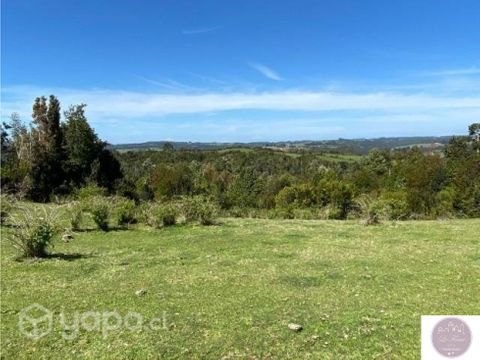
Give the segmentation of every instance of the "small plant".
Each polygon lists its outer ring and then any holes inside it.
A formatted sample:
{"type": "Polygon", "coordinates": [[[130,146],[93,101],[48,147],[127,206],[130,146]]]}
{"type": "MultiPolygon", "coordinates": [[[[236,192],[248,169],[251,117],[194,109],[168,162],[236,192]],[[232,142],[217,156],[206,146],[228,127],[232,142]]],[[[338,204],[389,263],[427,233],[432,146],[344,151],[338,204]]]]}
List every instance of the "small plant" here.
{"type": "Polygon", "coordinates": [[[364,224],[368,226],[369,225],[375,225],[380,224],[381,220],[383,216],[383,210],[381,205],[375,197],[367,194],[363,194],[354,200],[354,204],[360,216],[364,218],[364,224]]]}
{"type": "Polygon", "coordinates": [[[186,223],[191,222],[196,220],[196,206],[194,200],[194,198],[190,197],[186,197],[181,199],[178,204],[179,208],[180,211],[183,216],[186,223]]]}
{"type": "Polygon", "coordinates": [[[162,223],[164,227],[171,226],[175,225],[176,221],[176,212],[175,208],[171,205],[167,205],[163,207],[162,208],[161,217],[162,223]]]}
{"type": "Polygon", "coordinates": [[[321,211],[323,212],[322,217],[326,219],[333,220],[340,220],[344,218],[344,213],[341,208],[337,206],[334,204],[329,204],[321,211]]]}
{"type": "Polygon", "coordinates": [[[85,186],[76,190],[75,194],[77,199],[81,200],[85,200],[89,198],[100,196],[105,196],[107,193],[106,189],[98,186],[95,184],[89,184],[85,186]]]}
{"type": "Polygon", "coordinates": [[[58,232],[55,213],[47,211],[47,208],[35,209],[25,207],[20,210],[12,219],[15,226],[11,235],[10,239],[14,247],[21,251],[25,257],[45,257],[47,254],[47,249],[54,237],[58,232]]]}
{"type": "Polygon", "coordinates": [[[378,202],[377,207],[381,210],[379,210],[384,217],[389,220],[393,220],[398,221],[407,218],[410,213],[408,206],[407,197],[406,193],[402,192],[391,192],[382,194],[378,202]]]}
{"type": "Polygon", "coordinates": [[[173,204],[153,204],[150,208],[149,224],[157,228],[170,226],[175,225],[177,216],[177,212],[173,204]]]}
{"type": "Polygon", "coordinates": [[[237,218],[241,218],[245,216],[245,210],[241,208],[236,206],[229,209],[228,214],[231,217],[237,218]]]}
{"type": "Polygon", "coordinates": [[[5,195],[1,195],[0,202],[0,222],[3,226],[5,223],[11,212],[14,207],[14,200],[12,197],[5,195]]]}
{"type": "Polygon", "coordinates": [[[147,202],[140,202],[136,209],[136,218],[137,222],[151,226],[150,222],[151,218],[150,214],[150,210],[152,207],[151,203],[147,202]]]}
{"type": "Polygon", "coordinates": [[[122,199],[117,200],[115,207],[115,219],[119,227],[120,226],[127,226],[136,222],[137,221],[136,216],[136,210],[135,201],[124,198],[120,198],[122,199]]]}
{"type": "Polygon", "coordinates": [[[212,225],[218,213],[218,207],[216,204],[206,197],[200,196],[196,196],[185,199],[182,205],[182,211],[184,215],[187,222],[195,220],[200,222],[203,225],[212,225]]]}
{"type": "Polygon", "coordinates": [[[82,204],[78,202],[72,202],[67,205],[67,211],[70,223],[71,228],[73,231],[77,231],[81,229],[81,227],[83,220],[83,216],[84,208],[82,204]]]}
{"type": "Polygon", "coordinates": [[[276,207],[272,209],[270,209],[267,213],[267,218],[272,219],[293,219],[295,218],[294,209],[292,206],[286,206],[284,207],[276,207]]]}
{"type": "Polygon", "coordinates": [[[99,229],[104,231],[108,231],[109,227],[110,205],[107,199],[103,197],[98,196],[93,198],[90,202],[89,208],[88,209],[91,215],[93,220],[99,229]]]}

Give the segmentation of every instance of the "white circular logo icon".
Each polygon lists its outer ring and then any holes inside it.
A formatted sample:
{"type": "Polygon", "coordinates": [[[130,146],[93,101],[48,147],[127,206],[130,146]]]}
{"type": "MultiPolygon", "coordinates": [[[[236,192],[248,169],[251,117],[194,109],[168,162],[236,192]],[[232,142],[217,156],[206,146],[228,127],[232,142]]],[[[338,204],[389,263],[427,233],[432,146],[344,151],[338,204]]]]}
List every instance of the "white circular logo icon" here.
{"type": "Polygon", "coordinates": [[[19,329],[22,334],[31,339],[37,340],[45,336],[51,332],[53,323],[53,313],[49,310],[41,305],[35,303],[23,309],[22,310],[19,315],[19,329]]]}
{"type": "Polygon", "coordinates": [[[456,318],[451,317],[443,319],[437,323],[432,332],[432,342],[437,352],[446,357],[456,357],[465,353],[468,349],[471,343],[471,333],[467,324],[463,320],[456,318]]]}

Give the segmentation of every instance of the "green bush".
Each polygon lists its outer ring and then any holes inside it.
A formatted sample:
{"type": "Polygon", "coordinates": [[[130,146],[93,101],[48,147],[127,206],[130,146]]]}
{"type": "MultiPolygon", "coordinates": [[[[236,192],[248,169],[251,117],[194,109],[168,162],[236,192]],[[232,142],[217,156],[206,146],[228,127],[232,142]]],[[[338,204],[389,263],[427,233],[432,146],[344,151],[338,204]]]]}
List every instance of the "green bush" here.
{"type": "Polygon", "coordinates": [[[139,207],[139,221],[151,227],[157,227],[159,226],[156,218],[154,215],[158,204],[153,202],[143,202],[139,207]]]}
{"type": "Polygon", "coordinates": [[[80,200],[85,200],[89,198],[100,196],[106,196],[107,194],[107,190],[95,184],[89,184],[85,186],[76,190],[75,195],[76,198],[80,200]]]}
{"type": "Polygon", "coordinates": [[[152,206],[153,205],[149,202],[143,202],[142,200],[136,208],[136,219],[138,223],[140,223],[145,224],[150,226],[150,210],[152,206]]]}
{"type": "Polygon", "coordinates": [[[198,211],[197,210],[197,201],[192,197],[183,197],[178,203],[179,210],[182,215],[183,215],[185,222],[192,222],[196,220],[197,220],[198,211]]]}
{"type": "Polygon", "coordinates": [[[158,220],[159,219],[161,223],[164,227],[175,225],[176,222],[177,212],[175,208],[172,204],[163,204],[158,207],[156,214],[158,220]]]}
{"type": "Polygon", "coordinates": [[[194,196],[183,199],[180,206],[186,222],[195,221],[199,221],[203,225],[210,225],[214,224],[215,219],[218,214],[218,206],[212,201],[208,198],[203,196],[194,196]]]}
{"type": "Polygon", "coordinates": [[[110,207],[110,202],[106,197],[96,196],[91,199],[88,206],[88,210],[91,215],[93,220],[99,229],[104,231],[108,231],[109,227],[110,207]]]}
{"type": "Polygon", "coordinates": [[[285,208],[279,210],[281,211],[277,212],[281,219],[294,219],[295,217],[294,211],[293,207],[287,207],[285,208]]]}
{"type": "Polygon", "coordinates": [[[198,212],[199,210],[199,220],[202,225],[213,225],[215,221],[215,219],[217,215],[217,208],[213,203],[209,202],[202,202],[202,203],[199,207],[198,212]]]}
{"type": "Polygon", "coordinates": [[[320,180],[316,188],[316,201],[318,205],[323,206],[329,205],[325,209],[325,214],[328,219],[346,219],[352,207],[353,197],[353,190],[351,184],[343,180],[338,179],[334,177],[332,178],[328,177],[320,180]]]}
{"type": "Polygon", "coordinates": [[[14,198],[6,195],[1,195],[0,200],[0,224],[4,224],[9,216],[11,212],[14,207],[14,198]]]}
{"type": "Polygon", "coordinates": [[[282,207],[270,209],[267,212],[267,218],[272,219],[294,219],[295,216],[293,206],[288,206],[290,207],[282,207]]]}
{"type": "Polygon", "coordinates": [[[122,198],[115,200],[115,208],[114,213],[116,222],[118,226],[124,226],[135,223],[137,222],[137,218],[136,211],[137,211],[135,203],[133,200],[122,198]]]}
{"type": "Polygon", "coordinates": [[[299,209],[294,209],[293,211],[293,215],[295,219],[308,220],[320,219],[319,218],[318,210],[319,209],[311,207],[313,208],[299,209]]]}
{"type": "Polygon", "coordinates": [[[54,237],[58,232],[58,228],[56,220],[56,213],[49,211],[44,208],[38,209],[25,207],[20,209],[18,213],[11,217],[15,226],[10,238],[13,246],[22,252],[25,257],[43,257],[47,255],[47,249],[54,237]]]}
{"type": "Polygon", "coordinates": [[[374,196],[367,194],[363,194],[354,199],[351,213],[348,215],[352,215],[355,217],[359,217],[365,220],[365,225],[372,225],[379,224],[383,217],[383,207],[379,206],[378,199],[374,196]]]}
{"type": "Polygon", "coordinates": [[[240,218],[245,217],[245,213],[246,213],[245,209],[235,206],[228,210],[228,216],[236,218],[240,218]]]}
{"type": "Polygon", "coordinates": [[[289,206],[294,204],[296,199],[296,192],[294,187],[292,186],[288,186],[279,191],[279,192],[275,197],[275,203],[277,207],[280,207],[285,208],[289,206]]]}
{"type": "Polygon", "coordinates": [[[153,203],[148,207],[147,224],[157,228],[170,226],[175,225],[177,218],[177,210],[173,203],[153,203]]]}
{"type": "Polygon", "coordinates": [[[390,220],[400,220],[404,219],[408,217],[410,213],[407,198],[407,193],[400,191],[394,192],[387,192],[382,194],[378,200],[377,204],[375,205],[376,211],[382,215],[385,219],[390,220]]]}
{"type": "Polygon", "coordinates": [[[345,219],[345,213],[343,208],[338,206],[334,204],[330,204],[324,208],[323,211],[323,218],[333,220],[341,220],[345,219]]]}
{"type": "Polygon", "coordinates": [[[297,208],[307,208],[315,204],[315,192],[313,187],[309,184],[298,184],[289,186],[282,189],[275,197],[275,202],[277,206],[284,207],[293,206],[297,208]]]}
{"type": "Polygon", "coordinates": [[[82,203],[78,202],[72,202],[68,204],[67,205],[67,212],[70,224],[72,230],[80,230],[83,220],[83,216],[84,208],[82,203]]]}
{"type": "Polygon", "coordinates": [[[438,192],[435,199],[436,204],[433,210],[434,215],[438,217],[453,217],[455,213],[454,205],[454,201],[455,193],[454,188],[448,187],[438,192]]]}

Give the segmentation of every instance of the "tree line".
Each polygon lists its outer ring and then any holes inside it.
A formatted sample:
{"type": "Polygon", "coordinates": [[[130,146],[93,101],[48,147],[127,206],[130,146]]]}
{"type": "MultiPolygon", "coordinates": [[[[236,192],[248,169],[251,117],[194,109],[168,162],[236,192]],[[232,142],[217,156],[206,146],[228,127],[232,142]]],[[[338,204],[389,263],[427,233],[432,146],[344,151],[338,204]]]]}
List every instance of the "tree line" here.
{"type": "Polygon", "coordinates": [[[1,167],[2,192],[13,193],[21,197],[35,201],[44,202],[51,200],[53,196],[67,195],[77,188],[92,182],[113,191],[117,180],[122,178],[121,166],[117,159],[106,147],[106,143],[100,140],[88,123],[85,113],[85,104],[70,106],[64,113],[64,121],[61,123],[61,114],[60,101],[52,94],[48,99],[44,96],[36,98],[33,105],[32,120],[28,126],[23,123],[17,113],[12,114],[10,122],[2,124],[1,144],[2,148],[1,167]]]}
{"type": "Polygon", "coordinates": [[[72,106],[64,113],[64,121],[60,122],[60,104],[53,95],[48,100],[44,97],[37,98],[33,104],[32,123],[29,127],[22,124],[16,115],[2,128],[2,190],[36,201],[47,201],[54,196],[67,196],[86,184],[95,184],[111,193],[130,198],[137,202],[156,200],[162,202],[170,201],[176,198],[200,195],[215,201],[226,214],[237,216],[258,216],[344,219],[355,216],[380,216],[392,219],[429,218],[452,216],[480,217],[480,123],[472,124],[465,136],[453,137],[441,153],[428,152],[415,147],[406,149],[373,149],[359,161],[334,161],[315,151],[289,153],[268,149],[214,150],[177,150],[166,143],[162,151],[110,151],[90,127],[86,118],[84,104],[72,106]]]}

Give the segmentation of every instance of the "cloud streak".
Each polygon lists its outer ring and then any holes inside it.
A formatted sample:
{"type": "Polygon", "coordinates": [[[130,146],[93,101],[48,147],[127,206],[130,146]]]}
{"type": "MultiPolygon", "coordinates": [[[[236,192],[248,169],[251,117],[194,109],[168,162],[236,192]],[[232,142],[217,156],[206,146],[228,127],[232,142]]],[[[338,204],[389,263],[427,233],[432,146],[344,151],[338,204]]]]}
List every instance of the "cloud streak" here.
{"type": "Polygon", "coordinates": [[[153,79],[147,78],[143,76],[136,75],[137,78],[145,82],[158,87],[164,88],[164,89],[176,92],[195,91],[199,91],[203,90],[203,89],[191,86],[171,79],[167,79],[164,81],[160,81],[153,79]]]}
{"type": "Polygon", "coordinates": [[[217,26],[215,27],[207,27],[192,29],[188,29],[182,30],[182,34],[187,35],[194,35],[212,32],[217,30],[221,27],[217,26]]]}
{"type": "Polygon", "coordinates": [[[278,75],[279,74],[270,68],[262,64],[254,63],[248,63],[249,66],[256,70],[263,75],[268,78],[275,81],[280,81],[283,79],[278,75]]]}
{"type": "Polygon", "coordinates": [[[310,91],[292,90],[269,92],[241,92],[221,93],[213,92],[197,94],[167,93],[149,93],[114,90],[96,89],[86,90],[55,88],[45,88],[22,86],[2,88],[2,117],[8,116],[11,112],[15,111],[28,116],[33,99],[40,94],[56,94],[65,106],[82,102],[87,103],[89,113],[98,119],[107,118],[115,118],[119,119],[163,116],[175,114],[189,114],[239,110],[301,111],[312,112],[337,111],[384,111],[407,114],[420,111],[424,112],[441,110],[470,109],[480,110],[480,96],[438,96],[421,93],[413,94],[407,94],[388,92],[350,93],[346,92],[310,91]]]}
{"type": "Polygon", "coordinates": [[[458,76],[471,75],[475,75],[480,74],[480,68],[476,67],[469,67],[471,68],[453,69],[448,69],[435,71],[431,71],[423,72],[422,75],[425,76],[458,76]]]}

